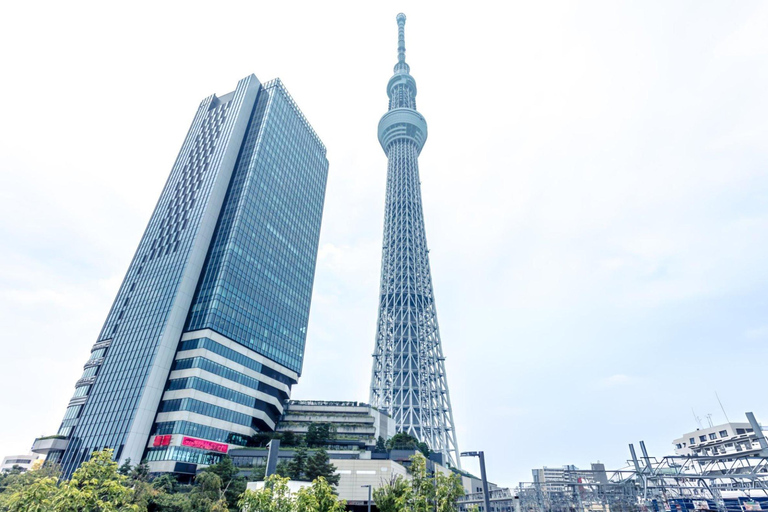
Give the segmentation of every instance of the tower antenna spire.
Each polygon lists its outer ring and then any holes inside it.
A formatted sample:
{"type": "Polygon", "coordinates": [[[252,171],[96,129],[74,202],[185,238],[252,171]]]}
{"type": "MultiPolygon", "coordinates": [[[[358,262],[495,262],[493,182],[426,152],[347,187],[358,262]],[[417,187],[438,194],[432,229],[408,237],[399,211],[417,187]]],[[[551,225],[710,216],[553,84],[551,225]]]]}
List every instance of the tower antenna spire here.
{"type": "Polygon", "coordinates": [[[409,67],[405,60],[405,44],[404,29],[406,20],[406,16],[404,13],[400,13],[396,16],[398,27],[398,61],[395,67],[395,73],[402,71],[409,74],[409,67]]]}
{"type": "Polygon", "coordinates": [[[404,29],[406,18],[405,13],[400,13],[397,15],[398,33],[398,63],[405,63],[405,50],[404,29]]]}

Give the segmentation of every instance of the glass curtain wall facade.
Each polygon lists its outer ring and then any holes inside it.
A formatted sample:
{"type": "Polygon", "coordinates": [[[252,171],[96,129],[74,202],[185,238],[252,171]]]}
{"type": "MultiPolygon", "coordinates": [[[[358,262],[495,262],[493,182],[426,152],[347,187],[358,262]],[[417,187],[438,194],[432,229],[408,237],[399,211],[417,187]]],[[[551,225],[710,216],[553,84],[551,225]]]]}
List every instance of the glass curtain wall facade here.
{"type": "Polygon", "coordinates": [[[150,459],[152,471],[194,471],[192,464],[209,464],[232,446],[242,446],[257,431],[272,430],[301,372],[328,168],[325,148],[279,79],[262,84],[252,75],[240,81],[235,91],[221,97],[209,96],[201,104],[100,335],[84,368],[57,435],[67,439],[48,452],[48,460],[61,463],[67,477],[96,449],[114,448],[116,461],[150,459]]]}

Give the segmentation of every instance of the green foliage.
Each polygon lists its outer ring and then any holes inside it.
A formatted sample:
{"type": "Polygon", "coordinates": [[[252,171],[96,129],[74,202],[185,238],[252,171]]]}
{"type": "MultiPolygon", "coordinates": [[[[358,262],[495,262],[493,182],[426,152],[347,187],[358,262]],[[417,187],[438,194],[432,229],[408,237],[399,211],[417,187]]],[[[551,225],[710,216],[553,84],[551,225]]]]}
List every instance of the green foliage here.
{"type": "Polygon", "coordinates": [[[302,480],[304,477],[307,470],[307,466],[309,457],[307,451],[307,447],[301,444],[295,452],[294,456],[287,466],[288,474],[291,480],[302,480]]]}
{"type": "Polygon", "coordinates": [[[439,473],[436,478],[436,494],[435,499],[437,506],[437,512],[453,512],[458,511],[457,500],[465,494],[461,478],[457,473],[452,473],[448,476],[439,473]]]}
{"type": "Polygon", "coordinates": [[[222,478],[214,472],[204,470],[195,478],[195,485],[189,496],[192,511],[207,511],[226,512],[230,510],[222,487],[222,478]]]}
{"type": "Polygon", "coordinates": [[[192,505],[188,494],[180,494],[182,493],[170,494],[161,492],[154,496],[148,507],[148,510],[160,512],[192,512],[192,505]]]}
{"type": "Polygon", "coordinates": [[[137,465],[132,468],[129,474],[129,481],[133,483],[138,482],[149,482],[149,467],[147,461],[143,461],[137,465]]]}
{"type": "Polygon", "coordinates": [[[427,512],[433,509],[430,504],[434,501],[435,493],[435,486],[432,478],[429,477],[426,470],[426,459],[419,452],[411,458],[411,465],[409,468],[412,478],[410,483],[412,492],[410,502],[410,510],[417,512],[427,512]]]}
{"type": "Polygon", "coordinates": [[[406,511],[411,495],[411,488],[409,482],[399,475],[390,479],[385,485],[373,490],[373,499],[380,512],[402,512],[406,511]]]}
{"type": "Polygon", "coordinates": [[[152,481],[153,488],[162,493],[167,493],[171,494],[177,491],[178,485],[178,481],[172,474],[166,473],[159,476],[152,481]]]}
{"type": "Polygon", "coordinates": [[[199,479],[203,473],[210,473],[219,477],[220,481],[220,488],[226,501],[228,507],[232,510],[237,510],[237,503],[240,496],[246,489],[247,484],[245,478],[237,475],[239,471],[229,456],[224,456],[221,461],[204,469],[202,473],[196,477],[199,479]]]}
{"type": "Polygon", "coordinates": [[[248,481],[263,481],[265,477],[266,469],[266,465],[262,465],[258,466],[255,466],[252,470],[250,474],[247,478],[248,481]]]}
{"type": "Polygon", "coordinates": [[[394,450],[392,449],[400,450],[419,450],[425,457],[429,457],[431,451],[426,443],[417,441],[418,439],[407,433],[401,432],[396,434],[386,442],[386,450],[394,450]]]}
{"type": "Polygon", "coordinates": [[[433,477],[427,473],[425,457],[420,453],[416,453],[411,459],[410,473],[412,478],[410,482],[399,476],[392,479],[385,485],[373,491],[374,500],[381,512],[431,512],[437,510],[437,512],[458,512],[457,499],[464,494],[460,476],[455,474],[448,476],[439,473],[433,477]]]}
{"type": "Polygon", "coordinates": [[[0,502],[0,509],[12,512],[46,512],[54,509],[54,502],[58,490],[56,477],[44,477],[20,489],[9,496],[7,502],[3,503],[0,502]]]}
{"type": "MultiPolygon", "coordinates": [[[[59,468],[48,466],[24,473],[11,471],[0,476],[0,512],[224,512],[239,511],[244,507],[249,512],[342,512],[345,504],[336,498],[332,484],[338,483],[338,475],[332,475],[335,470],[323,449],[310,458],[304,447],[305,466],[304,477],[314,479],[311,485],[292,497],[287,487],[289,463],[283,461],[277,466],[286,476],[273,475],[266,480],[264,490],[247,491],[245,478],[238,476],[238,470],[227,456],[221,462],[207,467],[198,474],[193,485],[180,485],[171,474],[163,474],[152,480],[146,462],[131,467],[130,460],[121,465],[112,460],[112,450],[93,452],[90,460],[83,463],[68,481],[59,481],[59,468]]],[[[263,479],[263,468],[256,468],[253,473],[259,473],[263,479]]]]}
{"type": "Polygon", "coordinates": [[[42,507],[38,510],[45,510],[46,501],[47,497],[42,494],[45,489],[49,488],[48,484],[53,483],[55,488],[50,491],[56,492],[59,473],[59,467],[52,465],[48,465],[37,470],[24,472],[14,469],[0,474],[0,510],[23,510],[27,509],[34,510],[39,503],[42,507]],[[43,485],[39,482],[45,479],[51,479],[43,485]],[[12,503],[15,508],[10,508],[12,503]]]}
{"type": "Polygon", "coordinates": [[[276,475],[272,475],[265,480],[265,484],[262,489],[254,490],[247,490],[240,499],[238,503],[242,510],[249,512],[295,512],[295,501],[291,494],[287,484],[289,479],[276,475]]]}
{"type": "Polygon", "coordinates": [[[125,485],[127,478],[118,472],[118,463],[112,460],[112,450],[109,449],[93,453],[90,460],[83,462],[79,468],[74,472],[70,481],[61,483],[53,499],[53,510],[64,512],[102,512],[137,511],[141,508],[133,502],[133,490],[125,485]]]}
{"type": "Polygon", "coordinates": [[[335,474],[336,468],[330,461],[327,452],[323,449],[319,449],[312,457],[307,460],[305,474],[307,481],[313,481],[322,476],[330,485],[338,485],[340,476],[335,474]]]}
{"type": "Polygon", "coordinates": [[[301,438],[292,431],[285,431],[280,434],[281,446],[289,447],[293,447],[301,445],[301,438]]]}
{"type": "Polygon", "coordinates": [[[321,476],[314,480],[310,487],[305,487],[299,490],[296,496],[296,508],[297,512],[342,512],[345,510],[346,502],[337,498],[333,488],[324,477],[321,476]]]}
{"type": "Polygon", "coordinates": [[[271,441],[273,437],[273,433],[261,432],[257,432],[257,433],[249,437],[246,445],[249,447],[265,447],[271,441]]]}
{"type": "Polygon", "coordinates": [[[338,500],[334,493],[333,487],[322,477],[315,479],[312,484],[299,490],[295,496],[291,495],[288,485],[288,479],[277,475],[272,475],[266,479],[262,489],[246,491],[238,503],[242,510],[248,512],[344,512],[346,503],[342,500],[338,500]]]}
{"type": "Polygon", "coordinates": [[[128,476],[131,470],[131,463],[130,465],[131,459],[127,458],[124,463],[120,466],[118,470],[119,474],[123,475],[124,476],[128,476]]]}
{"type": "Polygon", "coordinates": [[[377,440],[376,445],[374,451],[377,452],[384,452],[387,450],[386,446],[386,442],[382,436],[379,436],[377,440]]]}
{"type": "Polygon", "coordinates": [[[329,423],[311,423],[308,428],[307,433],[305,437],[307,445],[311,447],[316,447],[328,444],[328,442],[334,439],[335,435],[335,428],[333,424],[329,423]]]}
{"type": "Polygon", "coordinates": [[[289,468],[290,461],[281,460],[276,464],[275,474],[285,477],[290,478],[290,466],[289,468]]]}

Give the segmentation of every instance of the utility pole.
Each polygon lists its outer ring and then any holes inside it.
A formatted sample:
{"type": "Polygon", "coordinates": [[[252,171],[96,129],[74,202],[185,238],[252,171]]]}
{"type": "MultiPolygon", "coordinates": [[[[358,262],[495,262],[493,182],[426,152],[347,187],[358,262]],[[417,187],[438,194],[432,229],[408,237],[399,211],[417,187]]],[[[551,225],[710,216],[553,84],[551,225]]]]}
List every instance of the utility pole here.
{"type": "Polygon", "coordinates": [[[471,456],[475,457],[479,457],[484,498],[485,510],[484,512],[491,512],[490,503],[490,499],[488,487],[488,481],[487,481],[485,464],[484,453],[483,451],[475,451],[471,452],[462,452],[461,455],[463,457],[467,457],[471,456]]]}

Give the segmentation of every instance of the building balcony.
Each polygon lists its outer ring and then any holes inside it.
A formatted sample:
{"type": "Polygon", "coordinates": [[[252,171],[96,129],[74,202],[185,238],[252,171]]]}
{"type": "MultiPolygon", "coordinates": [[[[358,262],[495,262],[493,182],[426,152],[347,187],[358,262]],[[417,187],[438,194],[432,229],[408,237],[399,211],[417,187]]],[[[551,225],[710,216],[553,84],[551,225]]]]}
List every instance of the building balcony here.
{"type": "Polygon", "coordinates": [[[31,451],[35,453],[47,455],[50,451],[62,451],[67,448],[69,441],[68,439],[62,436],[48,436],[35,439],[31,451]]]}

